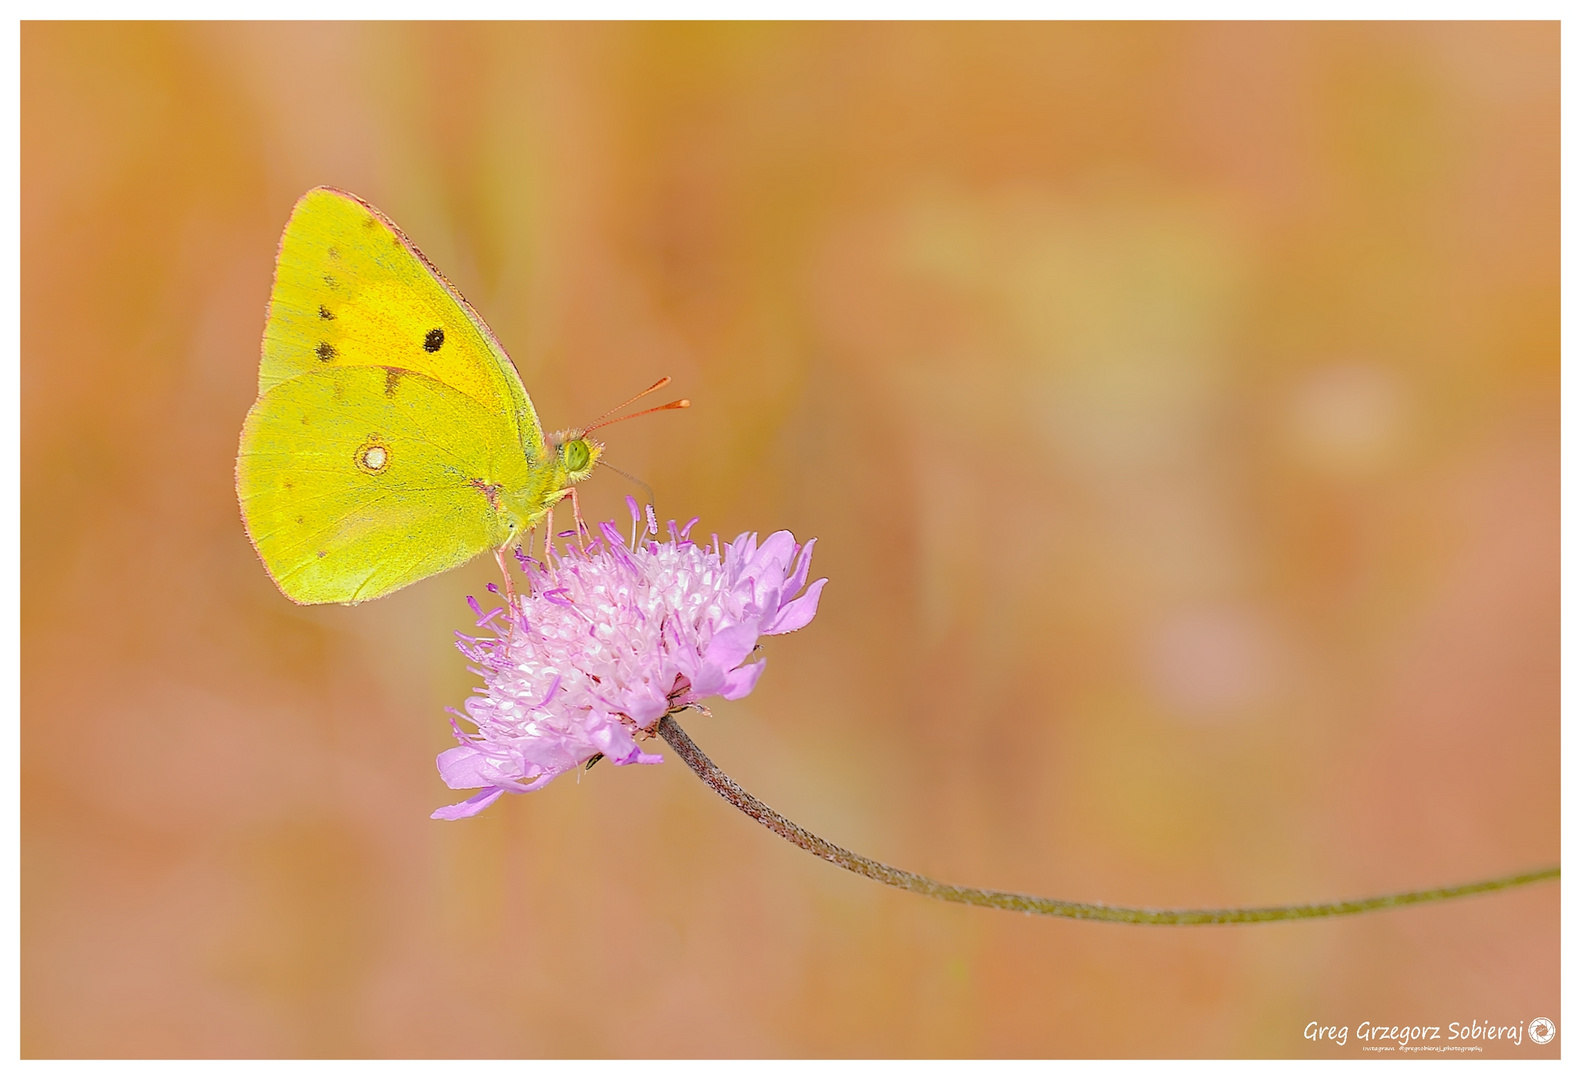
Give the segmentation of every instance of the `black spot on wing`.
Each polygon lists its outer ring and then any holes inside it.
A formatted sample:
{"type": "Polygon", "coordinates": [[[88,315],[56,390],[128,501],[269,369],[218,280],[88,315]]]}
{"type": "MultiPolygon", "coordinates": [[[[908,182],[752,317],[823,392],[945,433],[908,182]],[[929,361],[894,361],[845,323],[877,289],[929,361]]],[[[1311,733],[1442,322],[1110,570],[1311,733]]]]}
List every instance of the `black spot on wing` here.
{"type": "Polygon", "coordinates": [[[335,316],[327,309],[327,307],[321,304],[319,307],[318,312],[319,317],[323,320],[334,320],[335,316]]]}
{"type": "Polygon", "coordinates": [[[320,361],[327,362],[331,361],[337,356],[337,349],[327,342],[321,342],[315,347],[315,353],[320,361]]]}
{"type": "Polygon", "coordinates": [[[435,328],[427,332],[422,346],[426,352],[435,353],[443,346],[445,339],[443,328],[435,328]]]}

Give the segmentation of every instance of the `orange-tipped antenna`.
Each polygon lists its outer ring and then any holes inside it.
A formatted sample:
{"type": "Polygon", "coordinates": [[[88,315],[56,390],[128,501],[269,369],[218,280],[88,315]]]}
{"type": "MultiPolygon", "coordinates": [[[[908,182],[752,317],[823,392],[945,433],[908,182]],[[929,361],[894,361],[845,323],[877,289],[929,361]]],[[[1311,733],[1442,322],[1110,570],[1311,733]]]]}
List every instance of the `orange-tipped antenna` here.
{"type": "Polygon", "coordinates": [[[691,403],[688,399],[682,398],[663,405],[654,407],[611,420],[602,420],[584,429],[584,435],[599,428],[652,413],[661,411],[690,408],[691,403]]]}
{"type": "Polygon", "coordinates": [[[645,396],[665,386],[672,381],[671,376],[664,376],[649,387],[620,404],[602,414],[583,430],[590,431],[601,425],[603,421],[612,414],[620,411],[645,396]]]}

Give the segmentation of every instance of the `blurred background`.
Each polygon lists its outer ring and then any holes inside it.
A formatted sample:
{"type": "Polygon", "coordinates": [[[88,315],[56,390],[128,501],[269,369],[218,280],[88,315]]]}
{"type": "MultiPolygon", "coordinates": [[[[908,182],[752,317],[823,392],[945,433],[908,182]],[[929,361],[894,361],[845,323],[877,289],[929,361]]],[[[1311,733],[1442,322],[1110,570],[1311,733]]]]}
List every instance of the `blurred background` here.
{"type": "MultiPolygon", "coordinates": [[[[487,558],[363,607],[296,608],[277,592],[245,540],[232,484],[237,434],[251,401],[277,237],[297,196],[319,183],[354,190],[390,215],[480,310],[511,353],[548,428],[581,424],[666,373],[695,407],[610,429],[607,459],[655,487],[661,517],[701,516],[703,533],[785,529],[820,539],[814,573],[832,578],[815,622],[768,645],[769,668],[753,696],[685,722],[699,745],[757,796],[838,844],[952,881],[1133,905],[1251,905],[1346,897],[1490,876],[1558,861],[1559,39],[1557,25],[131,25],[30,23],[22,28],[22,1052],[29,1056],[1362,1056],[1302,1039],[1306,1024],[1558,1021],[1558,887],[1318,924],[1175,930],[1082,925],[956,907],[892,891],[801,854],[728,807],[681,765],[597,769],[455,824],[428,819],[451,794],[432,765],[474,680],[450,643],[495,567],[487,558]]],[[[606,469],[581,489],[589,517],[623,517],[628,483],[606,469]]],[[[1550,1046],[1486,1044],[1486,1055],[1556,1056],[1550,1046]]]]}

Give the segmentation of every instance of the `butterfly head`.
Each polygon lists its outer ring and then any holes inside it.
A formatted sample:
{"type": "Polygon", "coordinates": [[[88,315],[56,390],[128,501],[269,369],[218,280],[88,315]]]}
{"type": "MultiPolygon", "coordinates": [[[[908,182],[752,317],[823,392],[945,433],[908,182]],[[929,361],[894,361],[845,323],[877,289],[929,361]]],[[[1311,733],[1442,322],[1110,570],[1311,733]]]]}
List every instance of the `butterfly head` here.
{"type": "Polygon", "coordinates": [[[588,438],[583,431],[556,432],[550,439],[550,448],[554,455],[560,487],[571,487],[588,478],[593,471],[603,451],[603,444],[597,440],[588,438]]]}

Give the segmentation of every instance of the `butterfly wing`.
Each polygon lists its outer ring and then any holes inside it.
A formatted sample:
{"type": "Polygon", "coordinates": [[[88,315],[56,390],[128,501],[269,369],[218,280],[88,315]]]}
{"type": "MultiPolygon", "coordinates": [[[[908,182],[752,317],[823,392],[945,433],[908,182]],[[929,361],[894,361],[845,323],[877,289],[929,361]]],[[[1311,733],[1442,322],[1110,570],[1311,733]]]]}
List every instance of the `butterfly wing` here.
{"type": "Polygon", "coordinates": [[[282,236],[263,341],[258,388],[261,396],[286,381],[311,373],[354,367],[395,367],[433,378],[510,420],[517,442],[534,463],[546,459],[545,441],[536,413],[511,360],[475,311],[389,219],[351,194],[328,188],[315,188],[299,199],[282,236]]]}
{"type": "Polygon", "coordinates": [[[237,487],[249,537],[281,591],[298,603],[354,603],[374,598],[467,561],[483,551],[504,544],[525,522],[501,501],[500,492],[533,490],[547,479],[548,469],[533,469],[521,451],[511,415],[424,373],[393,367],[333,365],[275,383],[261,394],[244,423],[237,463],[237,487]]]}

